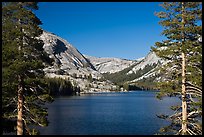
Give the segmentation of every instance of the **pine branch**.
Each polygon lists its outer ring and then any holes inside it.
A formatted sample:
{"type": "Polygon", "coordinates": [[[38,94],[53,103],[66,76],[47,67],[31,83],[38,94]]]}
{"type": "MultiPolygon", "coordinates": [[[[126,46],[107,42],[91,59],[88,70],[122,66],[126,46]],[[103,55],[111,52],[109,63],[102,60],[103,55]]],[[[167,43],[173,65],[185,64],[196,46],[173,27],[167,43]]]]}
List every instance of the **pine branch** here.
{"type": "MultiPolygon", "coordinates": [[[[190,135],[193,135],[189,130],[189,129],[186,130],[190,135]]],[[[194,135],[195,135],[195,134],[194,135]]]]}
{"type": "Polygon", "coordinates": [[[201,93],[202,93],[202,89],[199,88],[194,86],[186,86],[186,89],[190,89],[195,90],[201,93]]]}
{"type": "Polygon", "coordinates": [[[18,108],[14,109],[13,113],[14,113],[18,110],[16,109],[18,108]]]}
{"type": "Polygon", "coordinates": [[[188,127],[187,132],[191,135],[199,135],[194,132],[189,128],[188,127]]]}
{"type": "Polygon", "coordinates": [[[45,126],[43,125],[37,121],[33,118],[31,117],[35,117],[28,108],[24,105],[23,105],[25,109],[29,112],[31,116],[29,118],[34,122],[40,126],[43,127],[45,126]]]}
{"type": "Polygon", "coordinates": [[[16,114],[12,114],[8,116],[2,116],[8,119],[17,118],[17,115],[16,114]]]}
{"type": "Polygon", "coordinates": [[[23,118],[22,119],[24,122],[26,131],[27,131],[30,136],[31,134],[29,128],[28,128],[26,120],[23,118]]]}
{"type": "MultiPolygon", "coordinates": [[[[196,110],[198,111],[193,111],[189,113],[188,112],[188,117],[190,117],[195,114],[199,115],[199,114],[203,112],[201,111],[200,111],[196,110]]],[[[194,117],[196,117],[195,115],[194,117]]]]}
{"type": "Polygon", "coordinates": [[[47,101],[42,98],[38,96],[37,97],[42,104],[43,104],[47,101]]]}
{"type": "MultiPolygon", "coordinates": [[[[198,95],[196,93],[187,93],[188,96],[189,94],[189,100],[190,98],[191,102],[197,102],[193,99],[192,95],[198,95]]],[[[189,92],[189,90],[187,91],[189,92]]]]}
{"type": "Polygon", "coordinates": [[[200,125],[197,123],[196,123],[190,122],[192,123],[188,123],[197,129],[202,129],[202,125],[200,125]]]}
{"type": "Polygon", "coordinates": [[[17,101],[16,98],[18,97],[15,97],[9,100],[11,101],[8,102],[11,102],[4,107],[8,107],[14,103],[18,102],[17,101]]]}
{"type": "Polygon", "coordinates": [[[180,112],[178,113],[173,114],[168,118],[175,119],[182,116],[182,113],[180,112]]]}
{"type": "Polygon", "coordinates": [[[182,131],[182,129],[181,129],[174,135],[180,135],[182,131]]]}
{"type": "Polygon", "coordinates": [[[31,113],[29,108],[24,105],[22,106],[30,113],[31,113]]]}
{"type": "Polygon", "coordinates": [[[199,89],[202,93],[202,89],[199,87],[195,85],[190,82],[187,82],[185,83],[187,87],[189,84],[189,86],[199,89]]]}
{"type": "Polygon", "coordinates": [[[31,117],[30,117],[32,121],[39,125],[39,126],[44,127],[44,125],[43,125],[31,117]]]}
{"type": "Polygon", "coordinates": [[[198,91],[194,89],[186,89],[186,90],[188,93],[187,94],[190,94],[191,93],[201,97],[202,97],[202,93],[201,93],[198,91]],[[190,92],[190,93],[189,93],[189,92],[190,92]]]}

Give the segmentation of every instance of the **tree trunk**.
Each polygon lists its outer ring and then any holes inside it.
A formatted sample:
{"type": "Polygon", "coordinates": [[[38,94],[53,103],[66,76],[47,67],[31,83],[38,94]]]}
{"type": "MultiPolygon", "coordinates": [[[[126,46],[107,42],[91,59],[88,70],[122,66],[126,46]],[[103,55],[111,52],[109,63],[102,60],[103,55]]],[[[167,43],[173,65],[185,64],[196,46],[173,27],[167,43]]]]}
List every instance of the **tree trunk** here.
{"type": "Polygon", "coordinates": [[[186,95],[185,80],[185,55],[182,51],[182,133],[183,135],[186,134],[187,130],[187,108],[186,95]]]}
{"type": "MultiPolygon", "coordinates": [[[[187,132],[187,109],[186,94],[186,89],[185,84],[186,80],[185,71],[186,67],[185,60],[185,54],[182,48],[182,53],[181,52],[182,58],[182,135],[185,135],[187,132]]],[[[182,47],[184,46],[185,37],[184,28],[185,24],[184,13],[184,2],[182,2],[182,47]]]]}
{"type": "MultiPolygon", "coordinates": [[[[18,96],[18,103],[17,110],[18,108],[17,123],[17,135],[23,135],[23,128],[24,130],[23,123],[23,100],[24,102],[23,97],[23,80],[22,75],[19,74],[18,77],[18,94],[17,92],[18,96]]],[[[20,36],[19,44],[18,49],[19,53],[20,53],[22,49],[21,49],[23,45],[23,37],[20,36]]],[[[18,20],[20,27],[20,32],[22,33],[21,19],[18,20]]],[[[20,10],[22,7],[21,2],[19,2],[20,10]]]]}
{"type": "Polygon", "coordinates": [[[18,108],[16,109],[18,109],[17,124],[17,135],[23,135],[23,118],[22,120],[23,112],[23,89],[21,76],[19,74],[18,79],[19,83],[18,88],[18,108]]]}

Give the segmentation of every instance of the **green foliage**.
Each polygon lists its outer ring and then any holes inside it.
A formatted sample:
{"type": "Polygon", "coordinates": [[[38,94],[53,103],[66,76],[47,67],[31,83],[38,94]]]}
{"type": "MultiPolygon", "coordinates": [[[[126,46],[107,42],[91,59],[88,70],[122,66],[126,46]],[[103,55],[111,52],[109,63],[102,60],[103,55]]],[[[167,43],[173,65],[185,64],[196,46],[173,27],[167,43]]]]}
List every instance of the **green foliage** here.
{"type": "Polygon", "coordinates": [[[122,87],[127,90],[157,90],[156,83],[154,82],[159,75],[157,74],[154,75],[156,76],[153,76],[139,80],[136,82],[130,82],[130,81],[138,78],[142,76],[153,69],[157,69],[157,68],[160,64],[161,63],[150,65],[146,65],[143,69],[139,69],[136,73],[128,74],[127,76],[127,73],[135,67],[138,63],[137,63],[119,72],[113,73],[107,73],[103,74],[105,78],[113,82],[119,86],[122,87]]]}
{"type": "Polygon", "coordinates": [[[148,72],[158,66],[156,65],[158,64],[149,65],[149,64],[144,67],[146,68],[140,69],[135,73],[134,72],[131,74],[129,74],[127,75],[128,72],[138,64],[135,64],[121,71],[114,73],[104,73],[103,76],[107,79],[113,82],[118,85],[123,85],[124,82],[125,84],[125,82],[133,80],[140,77],[144,74],[148,72]]]}
{"type": "Polygon", "coordinates": [[[151,82],[151,77],[150,79],[148,78],[146,79],[144,79],[130,84],[132,84],[136,86],[142,90],[158,90],[156,87],[156,83],[152,81],[151,82]]]}
{"type": "Polygon", "coordinates": [[[11,132],[16,130],[17,108],[17,103],[18,99],[17,96],[18,90],[22,88],[22,93],[24,101],[23,104],[23,114],[24,130],[24,134],[32,134],[28,126],[38,124],[36,125],[45,126],[48,124],[47,115],[47,110],[43,106],[45,102],[52,102],[53,100],[48,93],[48,86],[45,80],[44,75],[43,68],[48,64],[52,62],[47,55],[43,50],[43,42],[37,38],[42,34],[42,29],[38,26],[42,23],[35,15],[32,11],[38,9],[37,2],[2,2],[2,111],[2,117],[4,121],[8,121],[4,125],[4,132],[11,132]],[[10,123],[16,123],[14,124],[8,124],[10,123]],[[11,129],[13,130],[6,130],[11,129]]]}
{"type": "Polygon", "coordinates": [[[135,85],[127,83],[122,84],[124,85],[120,85],[120,89],[122,86],[125,90],[129,91],[134,90],[143,90],[143,88],[142,88],[136,84],[135,85]]]}
{"type": "Polygon", "coordinates": [[[128,91],[129,89],[129,85],[126,83],[124,83],[123,86],[124,89],[128,91]]]}
{"type": "Polygon", "coordinates": [[[80,92],[80,89],[76,86],[72,85],[72,84],[68,79],[56,78],[47,78],[46,80],[48,84],[49,92],[50,95],[55,96],[71,95],[73,95],[77,93],[75,92],[80,92]]]}
{"type": "Polygon", "coordinates": [[[93,80],[92,75],[90,73],[88,76],[88,79],[91,83],[93,80]]]}
{"type": "MultiPolygon", "coordinates": [[[[155,45],[157,47],[152,47],[152,49],[158,56],[169,62],[164,66],[162,66],[161,71],[163,75],[163,80],[157,83],[157,87],[161,90],[157,96],[160,100],[164,95],[171,96],[177,96],[181,97],[181,87],[182,83],[181,70],[181,53],[185,53],[186,66],[185,70],[186,74],[186,86],[188,109],[188,114],[193,111],[200,110],[195,113],[202,113],[202,108],[200,108],[202,97],[201,92],[202,94],[202,42],[198,40],[202,35],[202,2],[183,2],[184,9],[182,9],[182,2],[164,2],[161,6],[165,9],[165,13],[164,11],[156,13],[156,15],[162,20],[158,23],[165,27],[162,34],[167,37],[167,40],[160,42],[156,42],[155,45]],[[195,103],[199,106],[196,107],[195,103]]],[[[170,133],[181,134],[180,130],[182,121],[177,119],[182,116],[173,117],[168,117],[172,122],[170,126],[161,129],[162,132],[170,133]]],[[[188,134],[202,134],[202,129],[194,126],[200,122],[195,117],[192,119],[188,119],[188,134]]],[[[172,109],[177,110],[174,115],[178,114],[180,110],[176,107],[172,107],[172,109]]]]}

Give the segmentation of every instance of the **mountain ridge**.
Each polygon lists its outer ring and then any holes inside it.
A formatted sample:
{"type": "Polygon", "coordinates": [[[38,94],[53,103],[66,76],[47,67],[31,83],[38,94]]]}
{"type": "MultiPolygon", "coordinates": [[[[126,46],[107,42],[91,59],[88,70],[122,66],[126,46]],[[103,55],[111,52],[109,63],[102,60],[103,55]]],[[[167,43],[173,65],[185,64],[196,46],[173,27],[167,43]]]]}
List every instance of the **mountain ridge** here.
{"type": "Polygon", "coordinates": [[[40,38],[44,43],[43,47],[45,51],[49,56],[51,58],[54,60],[54,64],[46,67],[44,71],[47,77],[53,78],[55,77],[59,78],[68,79],[72,82],[73,85],[75,85],[79,86],[81,90],[85,91],[92,90],[100,91],[101,90],[108,90],[116,88],[114,84],[109,81],[105,80],[101,83],[101,79],[104,79],[103,75],[96,71],[93,65],[73,46],[68,42],[62,38],[52,33],[45,31],[43,31],[43,33],[40,37],[40,38]],[[89,79],[90,77],[95,80],[94,81],[90,81],[89,79]],[[96,88],[98,87],[104,87],[102,88],[96,88]]]}
{"type": "Polygon", "coordinates": [[[43,30],[43,34],[40,37],[41,40],[43,40],[44,44],[43,48],[50,58],[54,59],[54,64],[45,68],[44,71],[48,77],[55,77],[68,78],[74,83],[80,86],[81,89],[86,91],[90,90],[94,91],[111,90],[118,90],[118,86],[113,83],[115,81],[110,77],[114,75],[114,79],[118,79],[122,77],[123,82],[134,82],[140,80],[145,79],[154,75],[154,69],[164,62],[158,57],[157,57],[155,53],[151,51],[144,57],[135,60],[131,60],[112,57],[113,58],[107,57],[95,57],[83,54],[66,40],[52,33],[43,30]],[[86,78],[90,76],[95,80],[90,82],[86,78]],[[119,77],[117,76],[119,73],[119,77]]]}
{"type": "Polygon", "coordinates": [[[114,73],[122,70],[130,66],[136,62],[137,61],[131,60],[118,58],[112,57],[95,57],[87,55],[84,56],[91,62],[89,63],[92,63],[93,64],[97,71],[99,71],[101,73],[105,73],[109,72],[110,73],[114,73]]]}

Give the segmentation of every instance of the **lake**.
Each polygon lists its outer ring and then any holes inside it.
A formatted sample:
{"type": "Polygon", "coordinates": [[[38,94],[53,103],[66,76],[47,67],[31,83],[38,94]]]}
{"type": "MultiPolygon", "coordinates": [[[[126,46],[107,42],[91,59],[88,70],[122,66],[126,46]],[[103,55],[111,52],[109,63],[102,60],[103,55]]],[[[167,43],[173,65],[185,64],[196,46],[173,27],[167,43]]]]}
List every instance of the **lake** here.
{"type": "Polygon", "coordinates": [[[118,93],[114,92],[110,93],[94,94],[83,94],[80,96],[72,96],[55,98],[55,101],[52,103],[47,105],[49,114],[48,119],[50,123],[48,127],[40,128],[40,133],[43,135],[152,135],[159,132],[160,127],[170,124],[165,120],[157,118],[156,114],[170,114],[174,112],[169,108],[171,105],[180,104],[180,99],[173,97],[166,97],[161,100],[155,99],[156,92],[152,91],[132,91],[130,92],[124,92],[118,93]]]}

